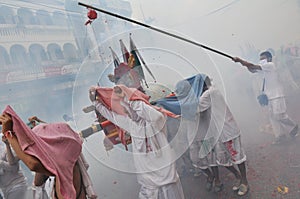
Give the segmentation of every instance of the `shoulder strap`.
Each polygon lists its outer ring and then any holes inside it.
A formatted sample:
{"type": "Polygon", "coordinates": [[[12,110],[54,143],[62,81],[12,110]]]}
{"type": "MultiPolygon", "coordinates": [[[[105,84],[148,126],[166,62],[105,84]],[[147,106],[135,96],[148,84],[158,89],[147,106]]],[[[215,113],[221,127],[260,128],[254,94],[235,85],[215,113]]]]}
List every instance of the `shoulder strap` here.
{"type": "Polygon", "coordinates": [[[265,85],[265,78],[263,78],[263,83],[262,90],[264,93],[265,85]]]}

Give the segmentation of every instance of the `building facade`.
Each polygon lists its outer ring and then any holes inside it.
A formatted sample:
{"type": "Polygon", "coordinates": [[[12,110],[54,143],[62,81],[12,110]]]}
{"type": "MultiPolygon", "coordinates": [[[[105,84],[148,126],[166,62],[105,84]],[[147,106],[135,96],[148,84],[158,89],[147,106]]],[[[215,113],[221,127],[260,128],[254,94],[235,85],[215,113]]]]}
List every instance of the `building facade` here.
{"type": "MultiPolygon", "coordinates": [[[[70,98],[72,94],[73,84],[77,73],[82,61],[88,57],[94,60],[99,66],[104,65],[100,53],[91,54],[92,49],[98,46],[102,39],[106,38],[115,31],[125,28],[122,23],[118,24],[105,24],[106,17],[98,14],[99,18],[94,22],[92,35],[84,24],[87,19],[86,15],[87,9],[78,5],[78,1],[72,0],[61,1],[57,0],[26,0],[22,1],[10,0],[3,0],[0,4],[0,91],[2,94],[0,97],[0,105],[13,104],[20,106],[21,111],[26,111],[37,104],[31,100],[23,100],[35,97],[39,99],[43,99],[53,105],[53,102],[60,98],[70,98]],[[52,93],[49,97],[48,93],[52,93]]],[[[129,16],[131,15],[131,8],[129,2],[118,0],[108,1],[101,0],[93,2],[95,6],[105,6],[105,8],[129,16]]],[[[59,105],[59,99],[57,104],[59,108],[65,107],[65,103],[59,105]]]]}

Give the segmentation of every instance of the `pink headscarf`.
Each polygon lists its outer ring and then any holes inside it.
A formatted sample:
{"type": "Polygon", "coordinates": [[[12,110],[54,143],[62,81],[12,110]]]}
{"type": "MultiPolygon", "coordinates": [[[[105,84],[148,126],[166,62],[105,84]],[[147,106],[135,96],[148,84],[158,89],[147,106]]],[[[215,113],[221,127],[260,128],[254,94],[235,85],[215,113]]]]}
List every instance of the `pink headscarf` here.
{"type": "MultiPolygon", "coordinates": [[[[125,115],[124,109],[120,103],[121,99],[114,93],[113,88],[97,87],[96,92],[97,90],[97,99],[108,108],[119,114],[124,115],[125,115]]],[[[150,105],[149,101],[150,97],[142,92],[135,88],[129,88],[123,85],[116,85],[119,86],[129,101],[141,100],[142,101],[149,105],[150,105]]],[[[179,116],[167,110],[160,107],[155,106],[151,106],[165,115],[170,116],[168,117],[178,118],[179,116]]]]}
{"type": "Polygon", "coordinates": [[[8,114],[12,117],[13,123],[13,130],[17,137],[22,150],[26,153],[35,157],[40,160],[44,167],[56,176],[60,184],[60,191],[62,195],[65,199],[72,199],[76,198],[76,192],[72,182],[73,182],[73,169],[75,164],[78,159],[81,152],[82,147],[82,143],[81,139],[78,134],[71,129],[68,124],[64,123],[42,124],[37,126],[31,130],[19,117],[9,105],[3,112],[8,114]]]}

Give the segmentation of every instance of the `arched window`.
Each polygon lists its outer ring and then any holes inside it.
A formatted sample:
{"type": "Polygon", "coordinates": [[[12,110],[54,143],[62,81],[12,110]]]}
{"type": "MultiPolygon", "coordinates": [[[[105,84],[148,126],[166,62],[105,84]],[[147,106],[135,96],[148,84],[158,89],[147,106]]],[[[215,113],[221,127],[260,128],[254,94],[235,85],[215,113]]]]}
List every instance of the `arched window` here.
{"type": "Polygon", "coordinates": [[[11,62],[10,61],[9,55],[5,48],[1,46],[0,47],[0,66],[4,66],[5,69],[7,65],[8,66],[11,62]]]}
{"type": "Polygon", "coordinates": [[[70,62],[78,61],[78,58],[76,49],[74,45],[70,43],[65,43],[67,44],[64,44],[63,48],[65,59],[70,62]]]}
{"type": "Polygon", "coordinates": [[[19,21],[18,22],[19,24],[30,25],[34,25],[38,24],[36,18],[33,13],[32,11],[27,8],[21,8],[19,9],[18,9],[17,13],[19,21]]]}
{"type": "Polygon", "coordinates": [[[42,61],[44,61],[48,60],[47,55],[43,47],[39,44],[32,44],[29,48],[29,54],[31,59],[33,63],[37,65],[41,65],[42,61]]]}
{"type": "Polygon", "coordinates": [[[67,21],[66,16],[64,13],[60,12],[54,12],[53,15],[53,19],[52,17],[54,25],[62,26],[66,26],[67,25],[67,21]]]}
{"type": "Polygon", "coordinates": [[[0,23],[3,24],[15,24],[14,15],[15,15],[12,9],[13,8],[11,8],[7,6],[1,6],[0,9],[0,23]]]}
{"type": "Polygon", "coordinates": [[[17,45],[13,45],[10,49],[10,54],[12,62],[14,65],[19,67],[20,66],[28,66],[28,59],[26,51],[24,47],[20,45],[16,44],[17,45]]]}
{"type": "Polygon", "coordinates": [[[36,13],[36,18],[38,22],[38,24],[43,25],[53,25],[53,23],[52,19],[50,15],[47,11],[43,10],[38,10],[36,13]]]}
{"type": "Polygon", "coordinates": [[[50,60],[55,61],[55,60],[64,59],[64,57],[61,49],[59,45],[57,44],[51,43],[53,44],[49,44],[47,48],[48,53],[50,60]]]}

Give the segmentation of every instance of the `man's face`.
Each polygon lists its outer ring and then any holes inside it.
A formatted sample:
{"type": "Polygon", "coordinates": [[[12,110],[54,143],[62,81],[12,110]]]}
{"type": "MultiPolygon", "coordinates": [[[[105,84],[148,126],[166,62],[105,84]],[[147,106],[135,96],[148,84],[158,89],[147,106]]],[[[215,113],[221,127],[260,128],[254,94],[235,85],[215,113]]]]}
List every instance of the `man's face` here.
{"type": "Polygon", "coordinates": [[[260,56],[260,60],[267,60],[267,62],[271,62],[272,60],[273,59],[266,57],[268,56],[262,55],[260,56]]]}
{"type": "Polygon", "coordinates": [[[35,127],[36,126],[36,122],[37,121],[33,120],[28,123],[27,124],[31,129],[35,127]]]}
{"type": "Polygon", "coordinates": [[[265,55],[261,55],[260,58],[260,60],[264,60],[264,59],[268,60],[266,56],[265,55]]]}

